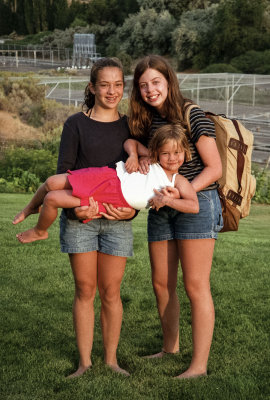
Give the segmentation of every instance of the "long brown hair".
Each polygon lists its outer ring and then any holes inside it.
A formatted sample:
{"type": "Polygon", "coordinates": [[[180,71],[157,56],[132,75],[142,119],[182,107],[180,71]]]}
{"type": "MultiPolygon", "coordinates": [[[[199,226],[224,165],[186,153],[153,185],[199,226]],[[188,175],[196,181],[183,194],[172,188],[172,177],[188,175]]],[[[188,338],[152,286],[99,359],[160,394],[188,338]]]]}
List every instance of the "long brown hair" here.
{"type": "Polygon", "coordinates": [[[171,65],[163,57],[156,55],[150,55],[143,58],[137,65],[135,69],[129,107],[129,124],[132,135],[137,136],[142,136],[146,135],[152,120],[153,108],[145,103],[142,99],[139,86],[139,79],[146,70],[150,68],[158,71],[164,76],[168,83],[168,94],[164,104],[164,113],[169,123],[183,123],[183,108],[185,100],[180,91],[178,79],[171,65]]]}
{"type": "MultiPolygon", "coordinates": [[[[123,83],[124,81],[124,76],[123,67],[119,59],[115,57],[116,58],[103,57],[105,58],[101,58],[94,63],[91,69],[90,76],[90,82],[91,82],[93,86],[95,86],[98,78],[98,73],[103,69],[107,67],[114,67],[118,68],[121,72],[122,73],[123,83]]],[[[95,96],[90,90],[89,85],[88,83],[85,89],[83,107],[86,106],[88,110],[94,106],[95,102],[95,96]]]]}
{"type": "Polygon", "coordinates": [[[168,124],[162,126],[156,130],[154,134],[149,143],[148,147],[150,156],[152,163],[158,163],[158,157],[159,149],[169,141],[171,140],[175,142],[178,148],[185,152],[185,161],[191,161],[191,154],[189,145],[188,140],[186,134],[186,129],[182,125],[178,124],[168,124]]]}

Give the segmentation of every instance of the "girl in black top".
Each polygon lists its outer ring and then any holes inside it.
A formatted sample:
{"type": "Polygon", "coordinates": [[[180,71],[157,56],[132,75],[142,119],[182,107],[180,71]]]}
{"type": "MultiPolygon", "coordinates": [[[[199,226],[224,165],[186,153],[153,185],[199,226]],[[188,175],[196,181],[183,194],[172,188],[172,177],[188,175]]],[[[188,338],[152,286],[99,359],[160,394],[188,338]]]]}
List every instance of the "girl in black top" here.
{"type": "MultiPolygon", "coordinates": [[[[95,219],[85,224],[80,223],[79,219],[84,220],[89,218],[89,208],[85,206],[75,209],[77,220],[64,209],[61,215],[60,230],[61,251],[68,252],[75,283],[75,294],[73,306],[73,316],[77,342],[80,358],[78,370],[69,377],[81,376],[91,365],[91,354],[93,339],[94,317],[94,300],[97,287],[101,298],[101,318],[105,363],[115,371],[126,375],[130,374],[118,366],[116,354],[120,333],[122,318],[122,305],[120,297],[120,287],[126,264],[126,257],[132,255],[132,237],[131,222],[127,220],[133,217],[135,212],[133,209],[125,208],[116,209],[110,205],[104,205],[108,213],[102,215],[106,218],[95,219]]],[[[85,91],[85,103],[87,107],[87,112],[80,112],[68,118],[64,125],[60,147],[57,172],[62,173],[70,169],[77,169],[87,167],[109,166],[120,160],[125,161],[125,154],[123,150],[123,143],[129,136],[129,130],[126,117],[119,114],[117,107],[123,95],[124,81],[122,66],[116,59],[103,58],[97,61],[91,69],[90,82],[85,91]]]]}

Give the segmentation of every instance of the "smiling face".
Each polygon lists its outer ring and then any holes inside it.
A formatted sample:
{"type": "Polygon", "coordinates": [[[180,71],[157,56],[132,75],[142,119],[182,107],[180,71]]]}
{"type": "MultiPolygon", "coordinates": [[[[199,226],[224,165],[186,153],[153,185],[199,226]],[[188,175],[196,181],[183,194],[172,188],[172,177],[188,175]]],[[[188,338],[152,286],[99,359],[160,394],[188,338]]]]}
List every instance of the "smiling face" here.
{"type": "Polygon", "coordinates": [[[160,164],[164,170],[167,175],[169,174],[169,175],[177,173],[179,168],[183,163],[185,159],[185,153],[183,149],[179,147],[179,146],[175,140],[168,140],[164,145],[159,148],[158,153],[158,159],[160,164]]]}
{"type": "Polygon", "coordinates": [[[139,79],[139,83],[140,93],[142,98],[144,102],[151,106],[156,108],[160,113],[164,103],[168,95],[168,83],[166,79],[163,74],[154,69],[148,68],[141,76],[139,79]]]}
{"type": "Polygon", "coordinates": [[[94,85],[91,83],[89,84],[91,92],[95,95],[95,106],[97,106],[108,109],[113,109],[117,107],[123,95],[124,85],[122,72],[119,68],[115,67],[105,67],[99,71],[96,84],[94,85]]]}

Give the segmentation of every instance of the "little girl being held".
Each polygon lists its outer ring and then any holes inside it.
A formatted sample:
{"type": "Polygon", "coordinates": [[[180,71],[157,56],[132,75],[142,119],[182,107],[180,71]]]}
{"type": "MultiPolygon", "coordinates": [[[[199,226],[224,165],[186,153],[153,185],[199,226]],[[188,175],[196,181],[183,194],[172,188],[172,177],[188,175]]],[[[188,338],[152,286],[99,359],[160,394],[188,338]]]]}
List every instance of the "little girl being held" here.
{"type": "Polygon", "coordinates": [[[17,224],[21,222],[31,214],[40,213],[36,226],[15,236],[22,243],[27,243],[48,238],[48,229],[57,217],[58,208],[73,208],[84,205],[89,206],[93,218],[107,217],[103,203],[111,204],[115,207],[131,207],[139,210],[150,206],[158,212],[159,208],[166,206],[173,208],[181,212],[192,213],[198,213],[199,207],[196,192],[186,178],[179,174],[178,170],[185,160],[190,160],[191,156],[185,132],[181,125],[165,125],[157,129],[150,142],[148,150],[140,143],[132,139],[128,139],[123,145],[129,156],[125,164],[121,161],[116,164],[116,169],[107,167],[93,168],[71,171],[49,177],[39,188],[27,206],[14,217],[13,224],[17,224]],[[148,174],[144,175],[138,172],[138,156],[147,156],[149,152],[151,163],[148,174]]]}

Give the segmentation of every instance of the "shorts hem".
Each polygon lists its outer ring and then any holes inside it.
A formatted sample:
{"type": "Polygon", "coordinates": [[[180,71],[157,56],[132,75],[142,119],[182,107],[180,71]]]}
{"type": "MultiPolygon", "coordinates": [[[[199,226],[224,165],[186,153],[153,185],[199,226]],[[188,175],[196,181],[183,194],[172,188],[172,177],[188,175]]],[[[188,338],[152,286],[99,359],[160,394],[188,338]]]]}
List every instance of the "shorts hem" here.
{"type": "Polygon", "coordinates": [[[187,234],[189,233],[181,234],[175,234],[175,238],[179,240],[192,239],[217,239],[218,236],[216,232],[210,232],[208,233],[203,233],[197,234],[199,233],[195,233],[187,234]]]}
{"type": "Polygon", "coordinates": [[[148,242],[152,242],[172,240],[176,239],[177,240],[185,240],[208,239],[216,239],[218,238],[218,234],[214,232],[215,233],[210,233],[205,233],[197,234],[199,233],[194,233],[186,234],[188,233],[181,234],[177,234],[177,232],[174,236],[150,237],[148,238],[148,242]]]}
{"type": "Polygon", "coordinates": [[[89,252],[98,251],[98,249],[96,248],[71,248],[61,247],[61,252],[64,253],[72,254],[81,253],[85,253],[89,252]]]}
{"type": "Polygon", "coordinates": [[[86,249],[70,248],[61,247],[61,252],[64,253],[73,254],[86,253],[95,251],[106,254],[115,256],[124,257],[131,257],[134,255],[133,252],[127,251],[127,252],[112,250],[113,251],[105,249],[100,250],[96,248],[91,249],[87,248],[86,249]]]}
{"type": "Polygon", "coordinates": [[[104,250],[105,249],[101,250],[98,252],[103,253],[109,255],[123,257],[132,257],[134,255],[132,251],[132,253],[129,252],[117,251],[104,250]]]}
{"type": "Polygon", "coordinates": [[[161,236],[157,236],[159,237],[155,236],[154,238],[154,236],[148,237],[148,242],[163,241],[173,240],[174,239],[173,235],[165,235],[161,236]]]}

